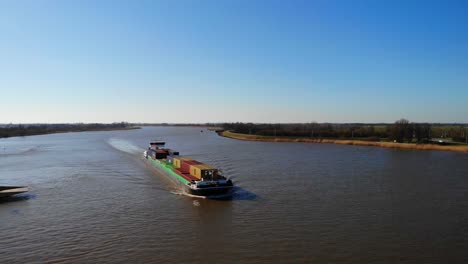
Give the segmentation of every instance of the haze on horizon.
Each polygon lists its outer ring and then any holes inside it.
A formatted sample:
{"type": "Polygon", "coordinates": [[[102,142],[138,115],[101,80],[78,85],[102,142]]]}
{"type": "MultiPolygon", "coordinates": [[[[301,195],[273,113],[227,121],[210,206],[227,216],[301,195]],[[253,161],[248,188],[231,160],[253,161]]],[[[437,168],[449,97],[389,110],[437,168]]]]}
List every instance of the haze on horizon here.
{"type": "Polygon", "coordinates": [[[392,122],[403,117],[415,122],[468,122],[468,1],[317,1],[34,1],[0,1],[0,123],[112,122],[117,121],[163,123],[250,122],[392,122]]]}

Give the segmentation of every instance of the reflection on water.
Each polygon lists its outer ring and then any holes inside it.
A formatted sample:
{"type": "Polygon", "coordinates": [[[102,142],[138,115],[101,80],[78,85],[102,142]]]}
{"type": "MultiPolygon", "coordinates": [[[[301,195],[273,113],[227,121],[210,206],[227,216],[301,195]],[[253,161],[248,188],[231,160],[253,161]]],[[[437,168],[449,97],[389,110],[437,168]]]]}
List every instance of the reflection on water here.
{"type": "Polygon", "coordinates": [[[241,187],[239,187],[235,186],[233,192],[232,200],[247,200],[252,201],[258,199],[258,196],[252,192],[249,191],[241,187]]]}
{"type": "Polygon", "coordinates": [[[2,203],[6,203],[17,202],[26,201],[32,199],[36,199],[36,195],[35,194],[31,194],[23,193],[24,194],[13,195],[15,196],[4,197],[0,197],[0,204],[2,203]]]}
{"type": "Polygon", "coordinates": [[[57,134],[0,140],[0,152],[6,149],[0,156],[0,185],[24,185],[30,187],[30,192],[0,203],[0,230],[2,263],[128,263],[129,258],[136,263],[347,263],[463,263],[467,260],[468,200],[468,154],[444,152],[400,150],[320,144],[245,142],[218,137],[215,133],[194,128],[148,127],[138,130],[57,134]],[[179,150],[182,154],[221,168],[237,184],[231,200],[209,200],[183,196],[177,186],[141,158],[148,141],[162,137],[171,148],[179,150]]]}

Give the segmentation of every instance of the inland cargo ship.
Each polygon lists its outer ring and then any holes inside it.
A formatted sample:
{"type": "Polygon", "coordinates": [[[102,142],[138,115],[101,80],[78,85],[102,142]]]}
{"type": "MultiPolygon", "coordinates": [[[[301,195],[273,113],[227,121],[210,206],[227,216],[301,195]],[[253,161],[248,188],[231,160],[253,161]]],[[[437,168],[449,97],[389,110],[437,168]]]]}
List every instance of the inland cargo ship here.
{"type": "Polygon", "coordinates": [[[233,184],[231,180],[222,175],[221,171],[216,168],[195,160],[189,157],[181,157],[178,152],[171,149],[165,148],[165,142],[161,141],[150,142],[148,149],[143,153],[145,158],[149,161],[162,173],[173,180],[174,180],[183,188],[184,192],[190,195],[199,197],[217,199],[228,198],[232,196],[233,184]]]}

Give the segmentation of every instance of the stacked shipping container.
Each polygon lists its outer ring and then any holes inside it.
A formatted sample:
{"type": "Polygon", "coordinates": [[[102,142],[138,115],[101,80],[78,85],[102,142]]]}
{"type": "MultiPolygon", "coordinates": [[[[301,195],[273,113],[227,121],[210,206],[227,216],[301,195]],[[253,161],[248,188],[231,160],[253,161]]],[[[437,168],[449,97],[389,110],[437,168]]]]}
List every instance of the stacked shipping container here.
{"type": "MultiPolygon", "coordinates": [[[[191,169],[191,166],[194,165],[200,164],[202,163],[195,160],[184,160],[182,161],[181,162],[181,166],[179,170],[184,173],[190,173],[191,169]]],[[[195,176],[194,174],[193,176],[195,176]]]]}
{"type": "Polygon", "coordinates": [[[193,160],[192,158],[186,157],[173,157],[173,164],[175,168],[180,168],[181,166],[181,161],[193,160]]]}
{"type": "Polygon", "coordinates": [[[215,168],[208,165],[204,164],[189,157],[176,157],[169,155],[168,150],[166,149],[158,149],[154,150],[150,150],[150,156],[156,159],[167,159],[168,162],[172,163],[177,172],[183,175],[187,176],[189,175],[197,179],[211,179],[215,180],[218,176],[218,170],[215,168]]]}
{"type": "Polygon", "coordinates": [[[190,166],[190,174],[195,177],[199,179],[203,179],[201,178],[208,179],[216,179],[217,177],[218,172],[217,169],[208,165],[200,163],[201,164],[197,164],[190,166]]]}

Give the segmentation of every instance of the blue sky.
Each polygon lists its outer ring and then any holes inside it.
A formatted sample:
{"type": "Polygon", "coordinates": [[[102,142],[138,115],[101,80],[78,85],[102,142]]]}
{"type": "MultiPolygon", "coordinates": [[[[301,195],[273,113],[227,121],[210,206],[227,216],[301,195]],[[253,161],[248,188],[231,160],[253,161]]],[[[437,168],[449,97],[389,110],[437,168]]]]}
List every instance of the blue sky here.
{"type": "Polygon", "coordinates": [[[235,1],[32,1],[0,1],[0,123],[55,122],[109,122],[125,120],[131,122],[213,122],[236,121],[271,122],[392,122],[402,117],[421,122],[468,122],[468,1],[235,1]]]}

